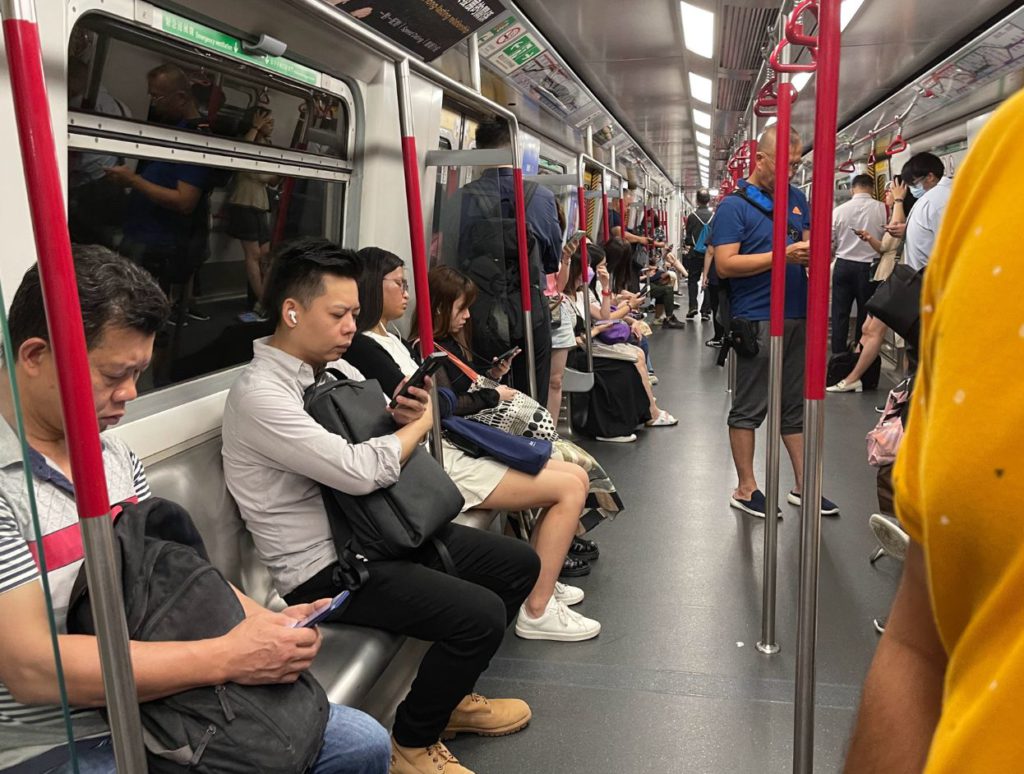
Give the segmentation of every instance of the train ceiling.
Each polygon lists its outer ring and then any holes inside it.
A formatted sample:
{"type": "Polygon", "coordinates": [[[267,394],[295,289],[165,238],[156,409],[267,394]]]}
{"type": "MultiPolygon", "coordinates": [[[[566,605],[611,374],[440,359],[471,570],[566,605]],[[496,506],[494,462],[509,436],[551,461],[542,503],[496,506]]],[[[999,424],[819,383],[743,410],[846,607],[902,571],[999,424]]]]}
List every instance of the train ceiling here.
{"type": "MultiPolygon", "coordinates": [[[[694,116],[694,108],[711,113],[711,183],[721,180],[728,151],[740,126],[763,58],[762,49],[768,41],[767,27],[777,16],[780,5],[776,0],[692,0],[692,4],[714,12],[714,47],[710,58],[700,57],[684,45],[680,0],[577,0],[573,2],[518,0],[518,6],[614,115],[677,182],[692,190],[698,183],[698,149],[694,116]],[[700,102],[691,91],[690,73],[712,81],[711,106],[700,102]]],[[[1020,3],[1001,0],[900,0],[863,0],[843,34],[840,86],[839,125],[844,126],[893,95],[906,83],[994,19],[1020,3]]],[[[814,78],[803,89],[794,113],[794,125],[809,139],[813,134],[814,78]]]]}

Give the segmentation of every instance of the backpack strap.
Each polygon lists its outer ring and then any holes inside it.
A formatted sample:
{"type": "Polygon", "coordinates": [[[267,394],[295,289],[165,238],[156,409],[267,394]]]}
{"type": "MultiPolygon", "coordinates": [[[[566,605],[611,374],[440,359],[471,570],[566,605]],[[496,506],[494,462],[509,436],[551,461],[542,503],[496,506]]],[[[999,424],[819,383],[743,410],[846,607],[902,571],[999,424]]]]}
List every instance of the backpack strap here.
{"type": "MultiPolygon", "coordinates": [[[[770,221],[774,222],[772,212],[749,196],[744,188],[740,187],[731,193],[730,196],[737,196],[765,216],[770,221]]],[[[798,242],[802,240],[802,234],[789,222],[788,213],[786,221],[788,235],[794,242],[798,242]]]]}

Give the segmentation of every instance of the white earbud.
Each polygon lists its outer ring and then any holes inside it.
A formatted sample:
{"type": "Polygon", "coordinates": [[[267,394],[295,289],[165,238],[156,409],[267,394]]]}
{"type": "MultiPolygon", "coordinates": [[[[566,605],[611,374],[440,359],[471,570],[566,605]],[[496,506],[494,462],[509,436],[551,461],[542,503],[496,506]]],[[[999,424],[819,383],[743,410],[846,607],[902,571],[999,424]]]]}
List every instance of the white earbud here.
{"type": "Polygon", "coordinates": [[[288,311],[288,316],[292,324],[297,324],[298,321],[296,312],[293,310],[288,311]]]}

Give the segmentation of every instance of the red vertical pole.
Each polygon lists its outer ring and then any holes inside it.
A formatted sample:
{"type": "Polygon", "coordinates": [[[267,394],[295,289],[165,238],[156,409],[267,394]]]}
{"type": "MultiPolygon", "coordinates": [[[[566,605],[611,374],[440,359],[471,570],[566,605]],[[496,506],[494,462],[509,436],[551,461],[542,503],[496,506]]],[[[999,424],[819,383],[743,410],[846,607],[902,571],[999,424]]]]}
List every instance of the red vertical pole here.
{"type": "Polygon", "coordinates": [[[56,159],[56,147],[42,69],[42,57],[37,25],[21,19],[5,19],[3,25],[17,125],[51,343],[59,368],[57,373],[67,442],[71,455],[72,476],[76,484],[75,502],[80,518],[86,519],[108,515],[110,507],[103,464],[75,272],[68,233],[62,186],[56,159]]]}
{"type": "Polygon", "coordinates": [[[525,312],[532,312],[532,306],[530,288],[529,260],[528,255],[523,171],[518,165],[513,171],[514,197],[516,221],[518,260],[520,275],[520,287],[522,307],[525,312]]]}
{"type": "Polygon", "coordinates": [[[803,489],[801,499],[801,532],[794,721],[794,774],[810,774],[813,770],[815,697],[815,660],[820,562],[821,501],[824,445],[824,415],[832,218],[837,121],[840,47],[840,0],[819,0],[816,104],[807,326],[805,366],[803,489]]]}
{"type": "Polygon", "coordinates": [[[82,317],[50,113],[39,33],[33,3],[4,1],[0,6],[4,17],[3,31],[17,127],[51,347],[55,358],[64,431],[75,488],[75,504],[80,519],[86,571],[97,634],[102,677],[110,721],[116,767],[123,771],[143,771],[146,762],[120,582],[115,569],[112,524],[106,517],[110,509],[82,317]]]}
{"type": "Polygon", "coordinates": [[[416,297],[417,323],[419,331],[421,356],[425,357],[434,352],[434,345],[426,253],[416,141],[415,136],[403,136],[401,140],[405,178],[406,199],[410,238],[411,255],[416,297]]]}
{"type": "MultiPolygon", "coordinates": [[[[578,195],[578,224],[579,230],[589,233],[587,222],[587,218],[585,188],[579,185],[577,193],[578,195]]],[[[587,237],[585,236],[580,243],[580,250],[582,265],[582,274],[584,285],[589,284],[589,268],[587,244],[587,237]]]]}
{"type": "Polygon", "coordinates": [[[623,239],[626,232],[626,227],[627,223],[626,218],[625,195],[625,191],[621,191],[619,200],[618,201],[618,206],[620,218],[620,235],[623,239]]]}

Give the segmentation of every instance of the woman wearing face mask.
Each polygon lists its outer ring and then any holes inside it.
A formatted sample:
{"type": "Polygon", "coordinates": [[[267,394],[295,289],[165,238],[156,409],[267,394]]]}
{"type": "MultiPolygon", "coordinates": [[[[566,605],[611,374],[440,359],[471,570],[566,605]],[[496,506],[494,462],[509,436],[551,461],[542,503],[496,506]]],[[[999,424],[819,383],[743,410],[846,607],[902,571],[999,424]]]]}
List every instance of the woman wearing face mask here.
{"type": "MultiPolygon", "coordinates": [[[[904,239],[893,235],[891,231],[903,226],[916,199],[898,174],[886,187],[885,203],[891,214],[886,232],[880,241],[865,231],[858,231],[857,235],[871,246],[881,257],[873,278],[874,283],[888,279],[901,257],[904,239]]],[[[881,320],[869,315],[863,325],[858,360],[851,372],[838,382],[828,387],[827,391],[832,393],[859,392],[863,390],[862,376],[871,366],[879,355],[888,328],[881,320]]]]}

